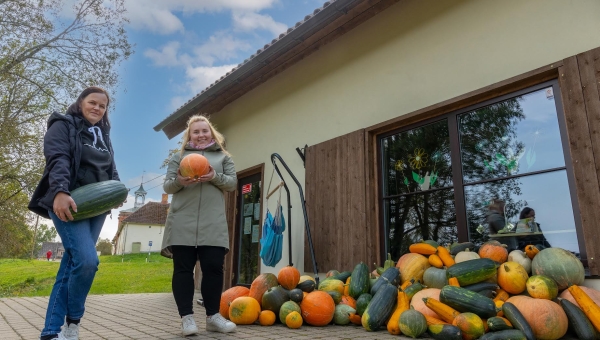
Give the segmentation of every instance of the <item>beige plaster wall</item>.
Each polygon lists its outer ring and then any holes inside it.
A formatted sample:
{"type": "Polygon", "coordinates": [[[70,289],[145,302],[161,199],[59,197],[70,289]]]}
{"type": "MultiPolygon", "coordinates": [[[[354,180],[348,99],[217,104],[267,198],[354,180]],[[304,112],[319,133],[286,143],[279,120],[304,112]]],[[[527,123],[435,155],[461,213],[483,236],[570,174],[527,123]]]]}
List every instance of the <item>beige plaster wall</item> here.
{"type": "MultiPolygon", "coordinates": [[[[238,171],[265,162],[266,166],[265,178],[267,182],[272,170],[270,155],[275,151],[283,157],[300,181],[304,185],[304,167],[294,148],[318,143],[416,110],[460,95],[596,47],[600,46],[600,0],[505,0],[501,1],[475,0],[435,1],[403,0],[242,97],[215,115],[213,119],[226,137],[238,171]]],[[[294,247],[292,262],[302,271],[303,265],[304,224],[298,192],[294,183],[287,177],[293,201],[292,232],[294,247]]],[[[275,272],[288,263],[286,234],[283,259],[276,268],[261,267],[261,272],[275,272]]],[[[272,198],[269,203],[272,211],[275,203],[272,198]]],[[[320,268],[321,273],[333,268],[320,268]]]]}

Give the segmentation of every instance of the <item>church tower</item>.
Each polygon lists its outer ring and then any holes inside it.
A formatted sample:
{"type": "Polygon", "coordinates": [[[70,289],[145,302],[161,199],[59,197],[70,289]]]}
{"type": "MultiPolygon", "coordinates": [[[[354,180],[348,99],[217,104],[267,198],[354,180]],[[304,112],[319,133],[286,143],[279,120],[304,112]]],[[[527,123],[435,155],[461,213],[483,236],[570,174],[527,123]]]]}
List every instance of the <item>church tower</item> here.
{"type": "Polygon", "coordinates": [[[138,190],[135,191],[135,198],[134,209],[136,210],[144,205],[145,201],[145,197],[147,193],[144,189],[143,186],[143,184],[141,184],[138,190]]]}

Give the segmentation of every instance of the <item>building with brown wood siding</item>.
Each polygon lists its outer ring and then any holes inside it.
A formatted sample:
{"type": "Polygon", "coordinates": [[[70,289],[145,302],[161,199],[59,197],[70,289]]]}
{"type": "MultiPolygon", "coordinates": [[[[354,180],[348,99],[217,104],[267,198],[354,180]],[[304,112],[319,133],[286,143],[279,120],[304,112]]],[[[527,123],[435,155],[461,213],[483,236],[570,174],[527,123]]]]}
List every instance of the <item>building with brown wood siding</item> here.
{"type": "MultiPolygon", "coordinates": [[[[181,134],[191,114],[208,113],[225,137],[238,169],[239,191],[228,196],[231,249],[227,257],[226,285],[247,284],[260,272],[274,272],[291,262],[307,274],[314,271],[297,187],[284,170],[283,175],[291,194],[292,213],[291,226],[284,233],[283,258],[274,269],[260,264],[258,240],[267,206],[274,212],[276,196],[265,200],[273,167],[270,154],[279,153],[303,186],[316,260],[320,274],[332,269],[351,270],[357,262],[382,263],[387,252],[397,259],[411,243],[426,238],[445,243],[470,240],[480,244],[492,235],[487,223],[488,207],[495,198],[506,201],[504,215],[517,226],[522,208],[532,207],[545,239],[532,240],[564,248],[578,255],[586,266],[589,286],[600,273],[596,244],[600,243],[600,51],[600,1],[583,0],[572,3],[559,0],[519,1],[452,0],[432,3],[414,0],[330,0],[168,116],[154,128],[172,138],[181,134]],[[291,235],[292,253],[289,257],[287,236],[291,235]]],[[[281,198],[287,207],[285,191],[281,198]]]]}

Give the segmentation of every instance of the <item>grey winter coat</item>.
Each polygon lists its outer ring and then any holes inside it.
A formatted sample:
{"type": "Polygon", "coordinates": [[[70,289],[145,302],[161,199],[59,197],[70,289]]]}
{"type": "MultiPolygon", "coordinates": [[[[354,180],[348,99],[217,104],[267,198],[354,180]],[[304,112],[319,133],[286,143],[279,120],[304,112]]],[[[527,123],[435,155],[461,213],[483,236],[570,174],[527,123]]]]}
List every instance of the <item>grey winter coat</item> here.
{"type": "Polygon", "coordinates": [[[225,212],[224,191],[235,191],[237,183],[236,171],[232,159],[222,151],[218,145],[215,144],[202,151],[186,147],[183,156],[193,153],[198,153],[205,156],[217,175],[211,181],[183,186],[177,181],[177,174],[182,157],[179,152],[173,155],[169,162],[166,176],[163,187],[165,192],[173,195],[166,222],[162,245],[163,249],[173,245],[196,246],[217,246],[229,249],[229,236],[225,212]]]}

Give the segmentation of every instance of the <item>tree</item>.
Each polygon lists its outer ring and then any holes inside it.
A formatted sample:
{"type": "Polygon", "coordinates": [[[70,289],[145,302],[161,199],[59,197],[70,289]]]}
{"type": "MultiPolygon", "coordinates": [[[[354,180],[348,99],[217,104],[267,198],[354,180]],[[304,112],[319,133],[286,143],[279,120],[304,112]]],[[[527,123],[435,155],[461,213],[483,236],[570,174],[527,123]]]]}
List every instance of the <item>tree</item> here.
{"type": "Polygon", "coordinates": [[[11,240],[9,244],[0,245],[0,256],[15,256],[23,246],[31,249],[32,234],[27,242],[24,228],[31,224],[28,220],[27,202],[42,174],[44,166],[43,149],[43,137],[46,127],[46,121],[52,109],[63,112],[83,89],[91,85],[101,86],[111,93],[115,91],[119,82],[117,67],[133,53],[124,26],[128,21],[125,15],[124,0],[78,0],[70,11],[65,8],[68,0],[0,0],[0,210],[7,214],[0,213],[0,233],[3,240],[11,240]],[[10,250],[11,254],[2,253],[3,249],[10,250]],[[62,15],[68,12],[72,15],[62,15]]]}
{"type": "Polygon", "coordinates": [[[101,255],[112,255],[112,245],[111,241],[107,238],[105,239],[100,239],[97,244],[96,249],[96,250],[101,252],[101,255]]]}
{"type": "Polygon", "coordinates": [[[34,258],[42,248],[43,242],[53,242],[57,235],[56,229],[45,224],[39,225],[35,234],[35,244],[33,252],[34,258]]]}

